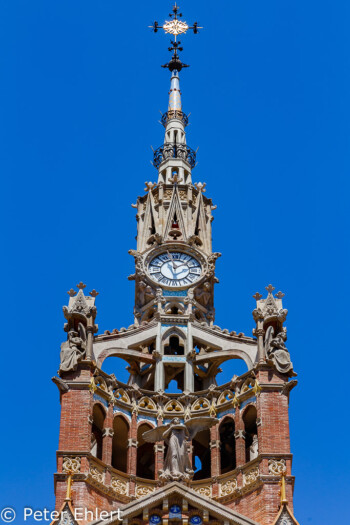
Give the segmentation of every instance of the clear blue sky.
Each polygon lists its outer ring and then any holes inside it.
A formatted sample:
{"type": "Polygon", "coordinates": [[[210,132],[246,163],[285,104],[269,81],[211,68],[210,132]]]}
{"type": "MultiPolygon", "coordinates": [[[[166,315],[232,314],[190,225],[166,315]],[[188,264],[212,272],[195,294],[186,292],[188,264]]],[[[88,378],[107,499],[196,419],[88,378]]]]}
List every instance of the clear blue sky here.
{"type": "MultiPolygon", "coordinates": [[[[216,290],[217,322],[221,327],[252,334],[254,301],[251,296],[271,282],[286,294],[288,345],[300,383],[292,393],[290,409],[292,450],[294,454],[295,514],[301,524],[327,525],[350,522],[347,500],[349,489],[349,411],[344,407],[348,394],[348,230],[350,106],[349,99],[350,3],[344,0],[187,1],[180,3],[187,22],[198,20],[205,28],[200,35],[184,37],[183,60],[192,66],[181,75],[184,111],[192,113],[187,142],[199,152],[193,179],[207,183],[207,193],[217,205],[214,224],[214,248],[224,254],[216,266],[220,282],[216,290]]],[[[133,261],[127,252],[135,246],[135,210],[130,205],[143,191],[145,180],[155,181],[157,173],[150,164],[151,148],[161,145],[164,131],[158,122],[159,110],[166,111],[170,75],[159,66],[168,60],[168,38],[146,28],[155,19],[163,23],[172,5],[171,1],[121,2],[114,0],[3,0],[0,5],[0,163],[2,178],[1,218],[2,222],[2,391],[1,474],[0,507],[13,504],[20,513],[23,506],[54,507],[53,483],[59,424],[59,394],[50,380],[58,368],[64,321],[61,307],[69,299],[65,292],[81,280],[101,292],[97,299],[99,331],[127,326],[132,322],[134,290],[126,276],[133,272],[133,261]]]]}

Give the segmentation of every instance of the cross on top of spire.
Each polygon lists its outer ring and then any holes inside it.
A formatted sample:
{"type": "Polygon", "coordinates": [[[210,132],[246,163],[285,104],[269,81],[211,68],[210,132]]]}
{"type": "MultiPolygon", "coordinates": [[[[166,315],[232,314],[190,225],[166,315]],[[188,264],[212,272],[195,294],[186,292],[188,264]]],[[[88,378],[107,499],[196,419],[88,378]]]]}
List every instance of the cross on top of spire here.
{"type": "Polygon", "coordinates": [[[165,21],[163,25],[160,26],[156,20],[151,27],[155,33],[160,29],[163,29],[166,34],[174,35],[174,40],[171,40],[172,46],[167,49],[174,54],[173,55],[171,61],[161,67],[167,68],[171,71],[175,70],[180,71],[184,67],[188,67],[188,65],[182,63],[178,55],[178,51],[184,50],[180,46],[181,42],[177,40],[177,35],[184,34],[189,30],[193,30],[194,34],[197,34],[201,28],[196,21],[191,27],[184,21],[179,19],[182,18],[182,13],[179,12],[179,8],[175,2],[172,12],[168,14],[171,20],[165,21]]]}

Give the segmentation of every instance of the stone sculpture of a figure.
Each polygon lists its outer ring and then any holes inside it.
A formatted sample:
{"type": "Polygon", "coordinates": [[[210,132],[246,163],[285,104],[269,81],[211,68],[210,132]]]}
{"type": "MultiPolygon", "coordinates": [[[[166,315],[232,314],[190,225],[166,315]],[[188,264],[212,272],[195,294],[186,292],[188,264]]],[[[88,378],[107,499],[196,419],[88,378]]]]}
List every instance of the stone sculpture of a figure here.
{"type": "Polygon", "coordinates": [[[160,472],[160,479],[168,481],[170,480],[175,481],[190,479],[194,473],[192,469],[188,455],[187,442],[193,439],[197,433],[218,423],[218,419],[210,417],[194,417],[182,423],[179,418],[174,418],[170,424],[160,426],[152,430],[145,432],[142,437],[145,441],[155,443],[153,442],[164,441],[168,445],[168,449],[164,465],[164,469],[160,472]]]}
{"type": "Polygon", "coordinates": [[[83,324],[79,322],[78,329],[79,333],[72,329],[68,333],[68,338],[66,342],[62,343],[61,347],[60,358],[61,361],[59,371],[64,372],[73,371],[77,369],[78,362],[84,358],[86,350],[86,337],[85,328],[83,324]]]}
{"type": "Polygon", "coordinates": [[[252,443],[249,449],[250,453],[249,457],[250,461],[258,457],[259,453],[258,436],[255,434],[254,433],[252,443]]]}
{"type": "Polygon", "coordinates": [[[267,358],[272,361],[276,368],[280,373],[291,375],[295,375],[293,372],[293,365],[290,358],[290,355],[285,345],[285,341],[287,340],[287,335],[285,331],[281,331],[275,337],[274,333],[274,329],[271,325],[266,331],[265,346],[267,358]]]}

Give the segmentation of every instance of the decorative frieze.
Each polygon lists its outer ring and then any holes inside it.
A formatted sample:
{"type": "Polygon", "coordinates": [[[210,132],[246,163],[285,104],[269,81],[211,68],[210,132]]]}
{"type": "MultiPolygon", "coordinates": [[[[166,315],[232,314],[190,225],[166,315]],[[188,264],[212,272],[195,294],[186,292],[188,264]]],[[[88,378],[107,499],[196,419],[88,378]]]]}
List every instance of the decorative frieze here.
{"type": "Polygon", "coordinates": [[[254,468],[243,473],[243,486],[246,487],[250,486],[257,482],[259,477],[259,469],[258,467],[254,467],[254,468]]]}
{"type": "Polygon", "coordinates": [[[90,466],[89,473],[89,477],[96,482],[103,485],[105,476],[105,471],[92,464],[90,466]]]}
{"type": "Polygon", "coordinates": [[[272,459],[268,461],[269,473],[274,475],[279,476],[286,471],[286,463],[285,459],[272,459]]]}
{"type": "Polygon", "coordinates": [[[156,487],[152,485],[138,484],[137,483],[135,492],[136,498],[140,498],[147,495],[151,493],[155,490],[156,487]]]}
{"type": "Polygon", "coordinates": [[[128,493],[128,483],[120,478],[113,475],[112,474],[111,481],[111,487],[114,492],[123,496],[126,496],[128,493]]]}
{"type": "Polygon", "coordinates": [[[192,487],[194,491],[203,496],[207,497],[211,497],[212,492],[211,491],[211,486],[209,485],[204,485],[202,486],[194,486],[192,487]]]}
{"type": "Polygon", "coordinates": [[[81,458],[79,457],[65,457],[63,458],[62,471],[65,473],[71,474],[80,472],[81,462],[81,458]]]}
{"type": "Polygon", "coordinates": [[[220,495],[223,496],[227,496],[235,493],[239,490],[238,487],[238,483],[236,478],[234,478],[226,481],[220,485],[220,495]]]}

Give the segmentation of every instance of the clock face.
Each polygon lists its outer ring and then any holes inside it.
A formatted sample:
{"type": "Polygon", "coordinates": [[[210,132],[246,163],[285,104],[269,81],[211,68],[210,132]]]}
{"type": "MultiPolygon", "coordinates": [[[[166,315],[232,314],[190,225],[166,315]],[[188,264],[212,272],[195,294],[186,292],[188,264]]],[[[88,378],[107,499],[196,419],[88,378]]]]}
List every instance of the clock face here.
{"type": "Polygon", "coordinates": [[[180,252],[166,252],[155,257],[149,264],[148,270],[151,277],[154,281],[162,285],[172,287],[182,287],[190,285],[199,280],[202,273],[202,269],[200,264],[197,259],[190,255],[180,252]]]}

